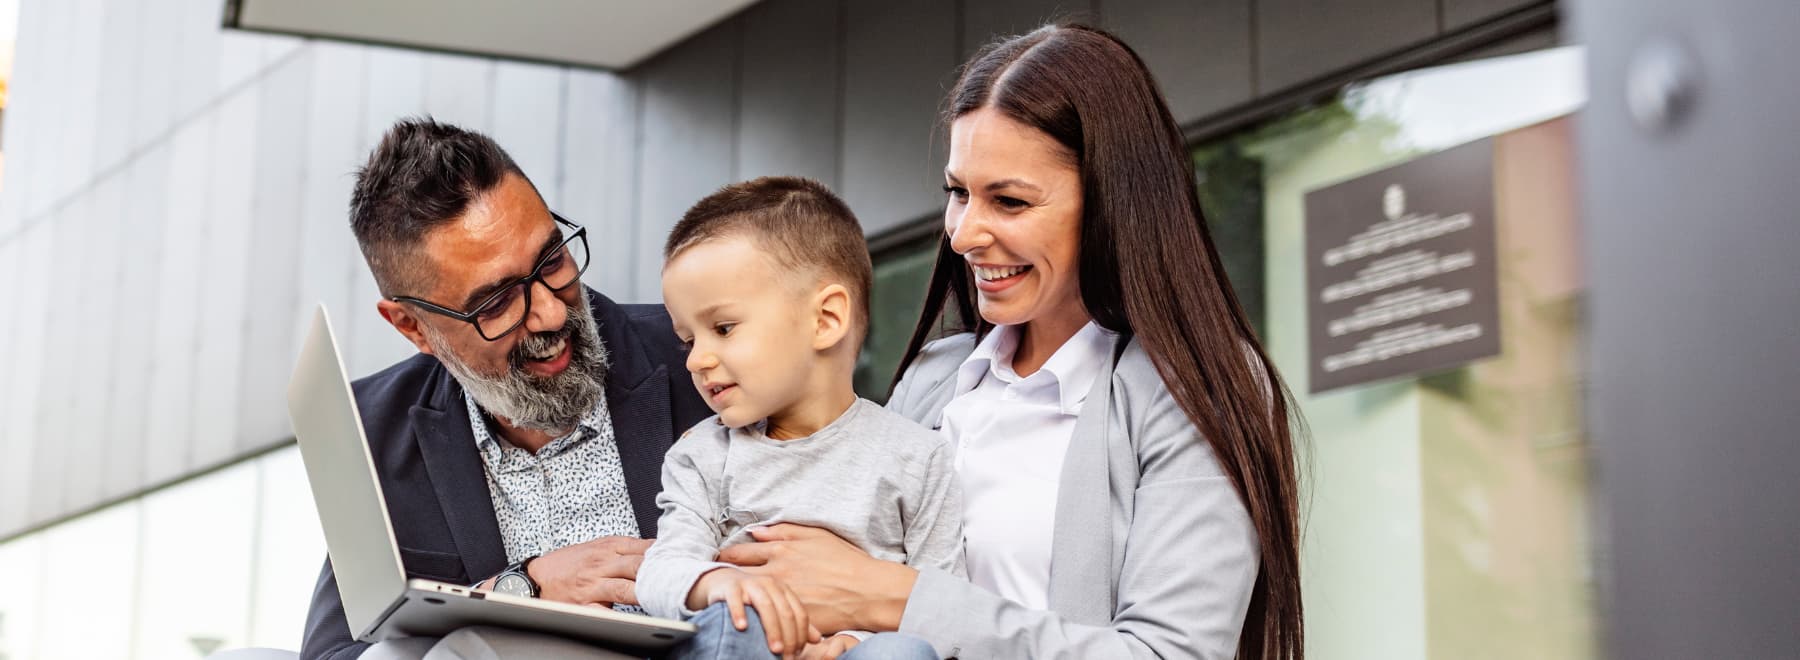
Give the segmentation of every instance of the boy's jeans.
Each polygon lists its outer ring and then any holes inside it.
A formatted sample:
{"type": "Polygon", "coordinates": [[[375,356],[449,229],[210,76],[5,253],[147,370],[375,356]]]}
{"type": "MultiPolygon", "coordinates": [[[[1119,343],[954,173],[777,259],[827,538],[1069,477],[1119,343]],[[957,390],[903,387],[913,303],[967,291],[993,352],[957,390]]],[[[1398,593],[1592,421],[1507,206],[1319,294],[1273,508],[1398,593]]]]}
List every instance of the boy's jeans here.
{"type": "MultiPolygon", "coordinates": [[[[714,603],[689,621],[699,628],[694,637],[673,648],[667,655],[668,660],[704,660],[772,657],[760,620],[753,607],[746,606],[747,629],[739,632],[732,624],[728,608],[723,602],[714,603]]],[[[855,646],[842,656],[840,660],[937,660],[938,656],[928,643],[916,637],[897,633],[879,633],[855,646]]]]}

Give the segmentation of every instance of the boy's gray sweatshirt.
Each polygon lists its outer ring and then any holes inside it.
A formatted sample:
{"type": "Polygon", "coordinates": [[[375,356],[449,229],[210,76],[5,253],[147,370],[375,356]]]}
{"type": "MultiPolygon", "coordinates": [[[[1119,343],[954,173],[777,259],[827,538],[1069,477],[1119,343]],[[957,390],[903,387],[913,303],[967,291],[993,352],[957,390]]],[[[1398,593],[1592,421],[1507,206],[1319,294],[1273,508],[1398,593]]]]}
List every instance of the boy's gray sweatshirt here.
{"type": "Polygon", "coordinates": [[[746,527],[784,522],[825,528],[879,559],[964,573],[961,531],[962,502],[948,442],[938,434],[860,397],[842,416],[810,437],[790,440],[768,439],[761,423],[738,429],[726,429],[716,416],[699,423],[676,442],[664,459],[657,540],[647,553],[637,578],[636,593],[645,610],[655,616],[684,619],[697,613],[684,607],[687,595],[701,574],[728,565],[714,561],[720,549],[752,540],[746,527]]]}

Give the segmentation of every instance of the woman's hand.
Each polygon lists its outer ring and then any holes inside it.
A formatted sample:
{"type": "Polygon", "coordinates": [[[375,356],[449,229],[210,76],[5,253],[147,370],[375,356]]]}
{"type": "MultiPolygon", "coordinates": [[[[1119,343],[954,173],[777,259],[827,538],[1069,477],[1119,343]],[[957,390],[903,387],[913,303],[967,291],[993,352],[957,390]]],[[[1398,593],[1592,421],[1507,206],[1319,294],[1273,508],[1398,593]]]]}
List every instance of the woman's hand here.
{"type": "Polygon", "coordinates": [[[836,660],[860,642],[856,637],[846,634],[836,634],[820,642],[807,645],[801,655],[799,660],[836,660]]]}
{"type": "Polygon", "coordinates": [[[785,523],[750,530],[757,542],[732,546],[721,551],[719,561],[735,564],[747,572],[772,577],[783,583],[799,597],[816,629],[828,634],[844,630],[897,631],[918,571],[902,564],[876,559],[830,532],[817,528],[785,523]]]}

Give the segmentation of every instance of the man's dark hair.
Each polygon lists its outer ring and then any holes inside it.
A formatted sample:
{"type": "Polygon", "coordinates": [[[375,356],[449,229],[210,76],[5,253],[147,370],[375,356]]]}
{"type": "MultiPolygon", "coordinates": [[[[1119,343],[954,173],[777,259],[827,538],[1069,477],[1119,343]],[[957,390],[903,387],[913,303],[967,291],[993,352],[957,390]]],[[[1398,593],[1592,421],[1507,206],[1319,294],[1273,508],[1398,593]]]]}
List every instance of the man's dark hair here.
{"type": "Polygon", "coordinates": [[[872,266],[863,229],[850,208],[824,184],[798,176],[763,177],[729,185],[703,199],[690,208],[671,231],[664,248],[665,262],[703,241],[740,233],[753,239],[785,270],[828,276],[849,289],[859,331],[854,336],[860,338],[868,333],[872,266]]]}
{"type": "Polygon", "coordinates": [[[427,232],[463,214],[475,199],[496,187],[508,173],[529,180],[515,162],[492,138],[425,117],[402,119],[389,129],[357,174],[350,205],[350,225],[383,296],[410,294],[419,283],[420,257],[415,251],[427,232]]]}

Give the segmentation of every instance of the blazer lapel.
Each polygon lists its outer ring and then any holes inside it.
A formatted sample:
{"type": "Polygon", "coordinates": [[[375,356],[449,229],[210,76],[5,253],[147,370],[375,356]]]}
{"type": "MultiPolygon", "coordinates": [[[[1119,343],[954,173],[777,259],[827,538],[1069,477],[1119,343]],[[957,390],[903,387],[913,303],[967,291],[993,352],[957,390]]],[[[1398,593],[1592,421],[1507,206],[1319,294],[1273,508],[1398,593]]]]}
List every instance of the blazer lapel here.
{"type": "Polygon", "coordinates": [[[430,402],[432,406],[416,405],[410,412],[416,442],[440,506],[469,577],[475,579],[495,574],[505,567],[507,560],[482,463],[474,443],[469,416],[453,378],[443,373],[430,402]]]}
{"type": "Polygon", "coordinates": [[[653,357],[637,336],[631,320],[620,306],[596,291],[588,289],[589,302],[609,357],[606,385],[606,400],[628,494],[641,538],[655,538],[660,511],[654,501],[661,488],[661,468],[664,456],[673,443],[676,430],[673,421],[670,382],[667,364],[653,357]]]}
{"type": "Polygon", "coordinates": [[[1078,623],[1100,626],[1113,620],[1116,573],[1112,569],[1114,549],[1111,510],[1117,494],[1112,493],[1110,448],[1112,425],[1112,377],[1121,347],[1128,338],[1121,337],[1098,376],[1080,413],[1064,459],[1057,501],[1052,547],[1049,598],[1051,608],[1078,623]]]}
{"type": "Polygon", "coordinates": [[[953,397],[957,370],[951,370],[947,377],[932,383],[925,391],[921,399],[926,406],[924,414],[918,419],[924,420],[924,425],[933,430],[939,430],[943,424],[942,416],[944,409],[953,397]]]}
{"type": "Polygon", "coordinates": [[[669,383],[666,367],[659,366],[636,384],[622,384],[616,379],[608,379],[607,402],[627,489],[642,538],[655,538],[660,512],[655,500],[661,485],[660,475],[663,457],[674,441],[669,396],[669,383]]]}

